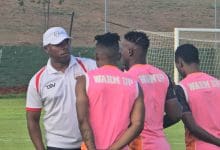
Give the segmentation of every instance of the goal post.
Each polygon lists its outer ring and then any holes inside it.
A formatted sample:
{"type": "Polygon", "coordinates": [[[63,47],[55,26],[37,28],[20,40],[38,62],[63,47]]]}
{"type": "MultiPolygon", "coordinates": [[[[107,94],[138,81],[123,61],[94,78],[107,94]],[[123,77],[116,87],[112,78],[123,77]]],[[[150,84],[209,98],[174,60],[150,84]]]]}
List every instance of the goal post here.
{"type": "MultiPolygon", "coordinates": [[[[214,76],[218,78],[220,77],[220,29],[210,28],[175,28],[174,31],[174,53],[178,46],[187,43],[195,45],[198,49],[199,50],[200,66],[201,70],[214,76]]],[[[177,84],[179,80],[179,74],[174,64],[174,80],[177,84]]]]}
{"type": "Polygon", "coordinates": [[[220,79],[220,29],[208,28],[174,28],[174,32],[155,32],[143,30],[137,30],[146,33],[150,40],[150,45],[147,54],[147,63],[151,64],[163,70],[172,78],[177,84],[179,80],[179,74],[175,66],[174,55],[176,50],[178,46],[187,43],[189,43],[194,45],[199,49],[200,65],[201,70],[210,74],[220,79]]]}

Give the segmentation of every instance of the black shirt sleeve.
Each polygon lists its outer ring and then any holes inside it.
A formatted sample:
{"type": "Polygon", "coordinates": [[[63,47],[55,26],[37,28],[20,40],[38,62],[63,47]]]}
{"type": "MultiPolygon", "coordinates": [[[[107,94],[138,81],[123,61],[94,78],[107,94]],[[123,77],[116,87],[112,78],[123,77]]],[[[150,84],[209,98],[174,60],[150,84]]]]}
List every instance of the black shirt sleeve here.
{"type": "Polygon", "coordinates": [[[181,86],[177,85],[175,87],[176,95],[178,99],[178,100],[182,106],[183,108],[183,112],[191,112],[190,108],[186,100],[185,94],[183,88],[181,86]]]}
{"type": "Polygon", "coordinates": [[[167,100],[177,97],[176,96],[174,88],[174,85],[170,77],[167,75],[169,80],[169,85],[167,90],[166,99],[167,100]]]}

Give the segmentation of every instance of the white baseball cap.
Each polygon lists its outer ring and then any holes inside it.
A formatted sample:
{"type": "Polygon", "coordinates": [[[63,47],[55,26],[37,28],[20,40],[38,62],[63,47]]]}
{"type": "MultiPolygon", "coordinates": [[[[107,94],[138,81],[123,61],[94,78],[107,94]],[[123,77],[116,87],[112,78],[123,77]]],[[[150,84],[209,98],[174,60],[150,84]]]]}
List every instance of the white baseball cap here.
{"type": "Polygon", "coordinates": [[[64,28],[60,27],[52,27],[48,29],[43,35],[43,46],[47,46],[49,44],[56,45],[60,43],[64,40],[67,39],[71,39],[71,38],[67,33],[64,28]]]}

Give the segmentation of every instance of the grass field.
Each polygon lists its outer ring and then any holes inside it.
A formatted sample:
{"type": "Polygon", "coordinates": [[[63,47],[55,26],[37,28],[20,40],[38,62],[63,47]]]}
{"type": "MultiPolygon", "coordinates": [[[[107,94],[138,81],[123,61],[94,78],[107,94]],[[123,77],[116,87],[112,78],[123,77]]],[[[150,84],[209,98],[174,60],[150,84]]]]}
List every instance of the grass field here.
{"type": "Polygon", "coordinates": [[[28,136],[27,127],[26,129],[25,110],[25,103],[24,98],[1,98],[0,101],[0,149],[5,150],[29,150],[33,149],[31,142],[28,136]]]}
{"type": "MultiPolygon", "coordinates": [[[[26,125],[25,114],[25,100],[24,96],[19,96],[17,97],[0,97],[0,149],[5,150],[34,150],[33,146],[29,138],[26,125]]],[[[171,144],[172,150],[184,150],[184,140],[183,135],[184,135],[182,123],[178,123],[178,124],[167,129],[166,130],[166,134],[168,137],[168,139],[171,144]]]]}

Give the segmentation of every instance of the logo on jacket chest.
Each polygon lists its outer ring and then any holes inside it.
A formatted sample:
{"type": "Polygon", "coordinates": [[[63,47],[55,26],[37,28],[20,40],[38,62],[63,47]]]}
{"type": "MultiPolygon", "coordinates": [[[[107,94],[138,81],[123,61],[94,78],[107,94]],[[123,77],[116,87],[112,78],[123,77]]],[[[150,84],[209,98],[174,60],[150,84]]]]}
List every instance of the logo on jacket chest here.
{"type": "Polygon", "coordinates": [[[50,83],[47,85],[46,86],[47,89],[51,89],[51,88],[55,87],[56,83],[50,83]]]}

